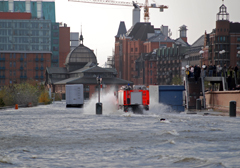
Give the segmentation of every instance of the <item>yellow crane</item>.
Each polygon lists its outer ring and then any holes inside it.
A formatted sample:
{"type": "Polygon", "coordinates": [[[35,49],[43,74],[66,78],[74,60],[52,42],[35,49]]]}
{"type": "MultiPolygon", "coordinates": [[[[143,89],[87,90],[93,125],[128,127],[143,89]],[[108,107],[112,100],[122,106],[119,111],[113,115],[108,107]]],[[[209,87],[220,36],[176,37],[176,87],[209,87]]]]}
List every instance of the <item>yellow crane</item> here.
{"type": "Polygon", "coordinates": [[[150,17],[149,14],[149,8],[159,8],[160,12],[162,12],[165,10],[163,9],[168,9],[168,6],[162,5],[157,5],[156,3],[152,3],[149,7],[148,0],[145,0],[145,1],[144,5],[143,3],[138,3],[133,1],[133,2],[122,1],[106,0],[67,0],[70,1],[74,2],[89,3],[97,4],[110,5],[127,6],[134,6],[135,8],[139,8],[144,7],[144,20],[145,22],[149,22],[150,17]]]}

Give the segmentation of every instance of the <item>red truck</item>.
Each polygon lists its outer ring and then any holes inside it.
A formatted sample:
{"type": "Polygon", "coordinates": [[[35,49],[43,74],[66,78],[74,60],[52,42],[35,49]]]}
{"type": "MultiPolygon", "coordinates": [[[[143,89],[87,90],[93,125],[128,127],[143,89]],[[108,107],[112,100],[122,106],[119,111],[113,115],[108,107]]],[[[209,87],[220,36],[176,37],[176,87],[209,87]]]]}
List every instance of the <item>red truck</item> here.
{"type": "Polygon", "coordinates": [[[143,109],[148,110],[149,110],[149,91],[147,87],[143,85],[134,85],[133,87],[129,86],[122,86],[118,92],[117,96],[118,98],[118,105],[119,109],[123,109],[125,113],[126,112],[130,111],[129,110],[130,107],[134,113],[138,113],[142,114],[143,113],[143,109]]]}

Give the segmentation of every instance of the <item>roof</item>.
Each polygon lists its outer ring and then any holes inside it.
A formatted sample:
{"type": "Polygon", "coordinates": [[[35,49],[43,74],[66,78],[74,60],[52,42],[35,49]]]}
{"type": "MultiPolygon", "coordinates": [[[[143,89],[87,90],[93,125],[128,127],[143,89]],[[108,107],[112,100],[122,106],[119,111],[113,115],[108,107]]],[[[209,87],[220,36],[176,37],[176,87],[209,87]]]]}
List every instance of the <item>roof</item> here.
{"type": "Polygon", "coordinates": [[[191,46],[181,38],[177,38],[175,41],[176,44],[181,44],[181,45],[186,47],[191,46]]]}
{"type": "Polygon", "coordinates": [[[62,80],[59,80],[54,82],[54,81],[51,83],[58,84],[65,84],[71,81],[73,81],[79,78],[80,77],[73,77],[71,78],[66,79],[62,80]]]}
{"type": "Polygon", "coordinates": [[[126,35],[129,37],[131,37],[133,39],[137,40],[146,41],[147,39],[147,34],[150,33],[154,33],[155,31],[154,32],[154,27],[149,23],[138,22],[130,29],[129,29],[126,35]]]}
{"type": "Polygon", "coordinates": [[[204,46],[204,41],[205,35],[203,35],[199,37],[191,46],[191,47],[195,47],[204,46]]]}
{"type": "Polygon", "coordinates": [[[47,67],[46,70],[49,74],[54,74],[52,73],[57,74],[63,74],[66,73],[64,74],[68,73],[67,69],[64,67],[65,68],[61,67],[47,67]]]}
{"type": "Polygon", "coordinates": [[[127,32],[125,25],[125,22],[123,21],[121,21],[119,27],[117,35],[114,37],[120,37],[121,35],[125,35],[127,32]]]}
{"type": "Polygon", "coordinates": [[[165,34],[159,33],[161,34],[157,33],[156,34],[148,39],[148,41],[155,42],[174,42],[174,40],[173,40],[167,36],[163,35],[165,34]]]}
{"type": "Polygon", "coordinates": [[[75,64],[80,63],[84,63],[88,64],[86,63],[91,62],[97,63],[97,59],[95,55],[92,50],[82,44],[80,44],[80,45],[71,51],[67,56],[65,63],[66,65],[70,63],[74,63],[75,64]]]}
{"type": "Polygon", "coordinates": [[[69,72],[74,74],[75,73],[90,72],[96,72],[103,73],[107,73],[111,72],[111,73],[113,72],[105,68],[102,68],[98,66],[88,67],[86,66],[82,68],[72,72],[69,72]]]}
{"type": "MultiPolygon", "coordinates": [[[[57,82],[58,83],[53,83],[57,85],[58,84],[97,84],[96,78],[92,77],[79,77],[77,78],[71,78],[57,82]]],[[[133,84],[133,82],[132,82],[118,78],[108,78],[110,77],[106,78],[103,77],[102,80],[102,84],[118,84],[122,85],[133,84]]]]}

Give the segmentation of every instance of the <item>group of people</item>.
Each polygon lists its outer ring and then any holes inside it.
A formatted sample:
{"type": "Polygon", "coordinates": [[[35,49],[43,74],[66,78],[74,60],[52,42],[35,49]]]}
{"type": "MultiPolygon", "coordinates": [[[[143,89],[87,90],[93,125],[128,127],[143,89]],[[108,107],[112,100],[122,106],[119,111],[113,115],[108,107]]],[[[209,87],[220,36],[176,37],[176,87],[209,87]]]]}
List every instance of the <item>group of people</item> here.
{"type": "Polygon", "coordinates": [[[221,77],[221,76],[225,77],[229,80],[236,77],[236,78],[240,78],[240,74],[239,70],[238,65],[234,66],[236,67],[232,66],[227,67],[226,63],[222,68],[220,65],[211,65],[213,64],[208,65],[208,66],[204,64],[200,69],[200,67],[199,65],[191,66],[186,65],[186,74],[188,77],[189,78],[195,78],[195,82],[197,82],[199,77],[201,76],[203,77],[210,76],[208,77],[216,76],[221,77]]]}

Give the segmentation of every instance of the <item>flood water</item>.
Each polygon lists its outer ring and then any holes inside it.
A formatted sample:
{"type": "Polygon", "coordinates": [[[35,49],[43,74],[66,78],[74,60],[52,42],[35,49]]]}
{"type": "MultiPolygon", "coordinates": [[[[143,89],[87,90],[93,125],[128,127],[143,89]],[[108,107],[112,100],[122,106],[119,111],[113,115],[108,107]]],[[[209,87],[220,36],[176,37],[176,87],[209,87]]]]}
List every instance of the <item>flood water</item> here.
{"type": "Polygon", "coordinates": [[[168,107],[160,104],[152,103],[149,111],[144,111],[144,115],[123,112],[114,108],[114,99],[110,95],[102,99],[103,105],[103,115],[95,115],[95,108],[96,98],[88,102],[83,109],[75,108],[66,108],[65,102],[55,102],[50,105],[41,106],[30,108],[25,108],[0,110],[0,167],[38,167],[45,168],[49,167],[53,168],[70,167],[115,167],[119,168],[128,167],[158,167],[189,168],[187,167],[207,168],[240,167],[240,119],[221,116],[214,116],[192,115],[181,113],[170,112],[168,107]],[[160,118],[165,118],[166,120],[160,122],[160,118]]]}

